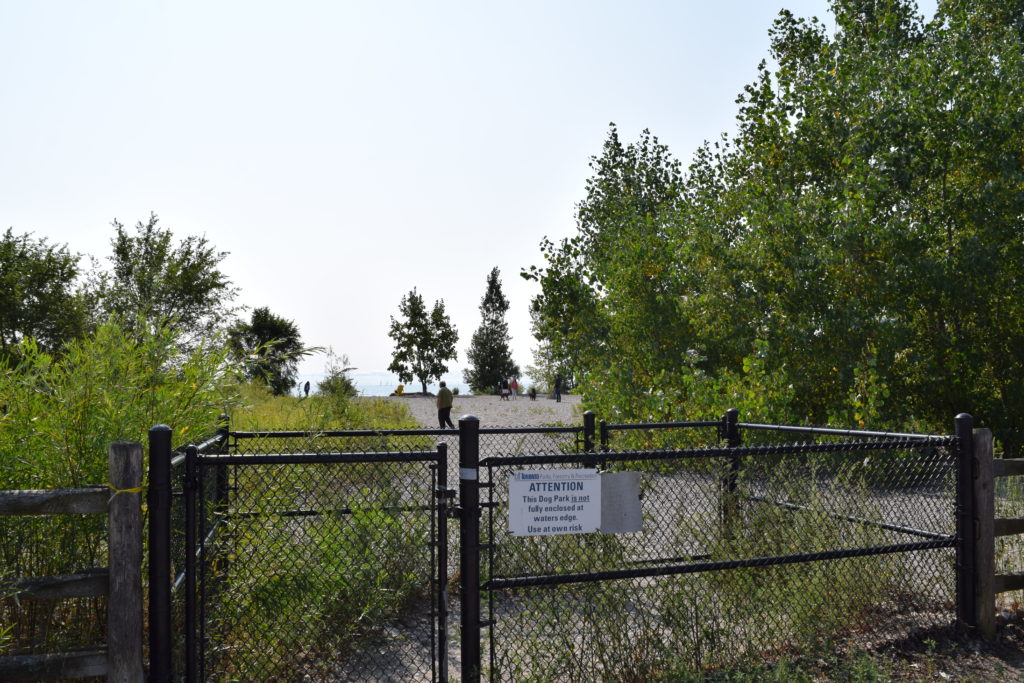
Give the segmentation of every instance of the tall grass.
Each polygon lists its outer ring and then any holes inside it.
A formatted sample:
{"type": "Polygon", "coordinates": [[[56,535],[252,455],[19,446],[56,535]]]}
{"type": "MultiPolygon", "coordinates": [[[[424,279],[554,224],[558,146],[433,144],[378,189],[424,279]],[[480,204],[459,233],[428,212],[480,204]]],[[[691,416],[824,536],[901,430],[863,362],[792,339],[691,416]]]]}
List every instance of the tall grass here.
{"type": "MultiPolygon", "coordinates": [[[[158,422],[168,424],[180,438],[209,430],[235,397],[226,351],[217,343],[205,344],[183,356],[173,331],[136,326],[139,331],[132,335],[115,322],[107,322],[87,338],[69,342],[59,357],[44,352],[30,339],[23,342],[13,360],[0,367],[0,490],[78,487],[104,484],[107,480],[109,443],[119,440],[145,441],[147,429],[158,422]]],[[[2,587],[16,577],[68,574],[106,564],[106,519],[101,515],[63,517],[0,517],[0,597],[9,592],[2,587]]],[[[0,632],[8,635],[0,641],[0,651],[43,650],[92,644],[106,607],[101,599],[78,599],[54,603],[23,600],[10,596],[0,601],[0,632]]]]}
{"type": "Polygon", "coordinates": [[[415,429],[421,427],[412,417],[405,405],[379,398],[361,398],[356,401],[340,394],[326,395],[315,394],[307,398],[288,396],[273,396],[265,385],[257,384],[240,385],[240,399],[230,412],[231,428],[240,431],[260,431],[293,430],[316,432],[330,430],[361,429],[415,429]]]}

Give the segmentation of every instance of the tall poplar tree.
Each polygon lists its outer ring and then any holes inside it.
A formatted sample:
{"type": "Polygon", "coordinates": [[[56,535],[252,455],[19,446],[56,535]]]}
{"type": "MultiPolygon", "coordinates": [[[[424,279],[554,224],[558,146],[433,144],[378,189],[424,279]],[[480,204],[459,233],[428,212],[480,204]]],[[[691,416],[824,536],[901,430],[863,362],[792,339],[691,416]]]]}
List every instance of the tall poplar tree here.
{"type": "Polygon", "coordinates": [[[392,362],[387,369],[397,374],[402,382],[411,382],[414,378],[421,382],[423,394],[427,392],[427,383],[432,379],[439,379],[448,369],[446,362],[457,358],[456,345],[459,337],[445,312],[443,300],[437,300],[429,313],[421,296],[414,287],[400,302],[401,319],[397,320],[392,316],[389,335],[395,342],[392,362]]]}
{"type": "Polygon", "coordinates": [[[509,334],[505,316],[510,304],[502,292],[499,269],[495,266],[488,275],[486,291],[480,306],[482,321],[480,326],[473,335],[467,354],[470,365],[464,372],[464,380],[470,387],[474,393],[485,393],[494,389],[503,378],[515,377],[519,375],[519,369],[512,359],[509,347],[509,334]]]}

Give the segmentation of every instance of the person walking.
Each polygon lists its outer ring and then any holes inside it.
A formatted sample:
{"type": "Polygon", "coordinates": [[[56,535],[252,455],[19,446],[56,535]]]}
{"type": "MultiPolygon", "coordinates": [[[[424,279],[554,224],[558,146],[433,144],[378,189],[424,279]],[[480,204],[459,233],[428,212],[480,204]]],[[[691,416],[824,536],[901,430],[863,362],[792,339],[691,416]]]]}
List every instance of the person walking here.
{"type": "Polygon", "coordinates": [[[554,386],[554,393],[556,402],[561,402],[562,379],[560,375],[556,375],[554,386]]]}
{"type": "Polygon", "coordinates": [[[515,377],[510,380],[509,386],[511,394],[511,398],[514,402],[516,399],[519,386],[517,381],[515,377]]]}
{"type": "Polygon", "coordinates": [[[453,402],[453,394],[447,387],[445,381],[441,381],[439,390],[436,399],[438,411],[439,428],[443,429],[447,428],[456,429],[450,418],[453,402]]]}
{"type": "Polygon", "coordinates": [[[510,390],[509,389],[509,384],[508,380],[503,378],[500,382],[500,400],[508,400],[510,390]]]}

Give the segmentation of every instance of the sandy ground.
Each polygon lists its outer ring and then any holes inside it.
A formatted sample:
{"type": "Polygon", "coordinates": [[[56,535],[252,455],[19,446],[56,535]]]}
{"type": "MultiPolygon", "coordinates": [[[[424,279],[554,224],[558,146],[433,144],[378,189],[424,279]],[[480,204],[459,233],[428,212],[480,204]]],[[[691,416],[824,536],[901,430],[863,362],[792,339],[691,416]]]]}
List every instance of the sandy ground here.
{"type": "MultiPolygon", "coordinates": [[[[546,397],[539,397],[533,401],[521,396],[516,400],[502,400],[496,396],[456,396],[451,415],[456,424],[461,416],[472,415],[480,419],[480,427],[514,427],[582,424],[582,414],[580,408],[580,397],[576,395],[564,395],[560,403],[546,397]]],[[[436,399],[432,397],[387,397],[389,401],[401,402],[408,406],[414,418],[427,428],[438,428],[436,399]]]]}

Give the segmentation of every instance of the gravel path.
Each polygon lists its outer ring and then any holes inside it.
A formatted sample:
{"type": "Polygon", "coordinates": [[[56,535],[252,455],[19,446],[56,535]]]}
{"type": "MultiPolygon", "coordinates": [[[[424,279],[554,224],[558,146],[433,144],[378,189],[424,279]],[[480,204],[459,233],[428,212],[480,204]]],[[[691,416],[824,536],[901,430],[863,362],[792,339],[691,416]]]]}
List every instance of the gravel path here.
{"type": "MultiPolygon", "coordinates": [[[[478,418],[482,427],[510,427],[543,426],[555,424],[583,424],[579,395],[564,395],[560,403],[547,397],[539,397],[533,401],[521,395],[517,400],[502,400],[496,396],[456,396],[453,406],[452,419],[456,424],[459,418],[468,414],[478,418]]],[[[408,406],[414,418],[427,428],[438,428],[435,397],[387,397],[388,401],[401,402],[408,406]]]]}

